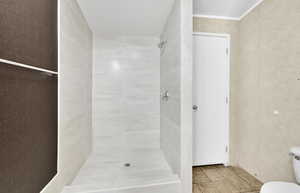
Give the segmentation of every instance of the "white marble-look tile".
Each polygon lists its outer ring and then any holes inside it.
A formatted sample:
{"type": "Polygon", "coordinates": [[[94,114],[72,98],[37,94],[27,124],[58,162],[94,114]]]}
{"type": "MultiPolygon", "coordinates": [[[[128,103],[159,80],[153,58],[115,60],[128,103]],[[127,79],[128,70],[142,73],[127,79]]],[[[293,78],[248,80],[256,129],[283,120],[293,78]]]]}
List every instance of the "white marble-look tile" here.
{"type": "Polygon", "coordinates": [[[59,95],[60,103],[59,132],[58,155],[58,173],[51,183],[43,189],[42,193],[48,193],[59,192],[65,184],[70,183],[86,160],[92,149],[92,101],[92,67],[93,63],[92,59],[93,47],[93,36],[91,31],[81,12],[76,0],[65,0],[60,2],[60,42],[59,81],[60,91],[59,95]]]}
{"type": "Polygon", "coordinates": [[[163,33],[161,36],[161,40],[167,40],[168,42],[161,57],[161,68],[160,72],[161,80],[161,92],[168,90],[170,96],[168,101],[161,101],[161,117],[160,121],[161,133],[161,147],[166,157],[174,172],[180,173],[181,139],[181,71],[182,67],[181,60],[181,37],[180,30],[181,32],[180,19],[180,2],[181,1],[177,0],[169,17],[163,33]]]}
{"type": "Polygon", "coordinates": [[[82,192],[89,190],[103,192],[108,189],[110,193],[141,192],[150,192],[155,189],[165,192],[174,192],[179,182],[177,175],[174,175],[171,169],[165,159],[164,155],[160,149],[160,58],[159,49],[157,48],[158,38],[144,38],[120,38],[112,40],[107,40],[99,39],[95,41],[94,48],[93,104],[93,134],[94,140],[93,153],[82,168],[70,187],[65,188],[65,192],[82,192]],[[124,167],[125,163],[130,163],[130,167],[124,167]],[[161,188],[157,185],[162,183],[161,188]],[[171,182],[173,186],[167,184],[171,182]]]}
{"type": "Polygon", "coordinates": [[[159,148],[160,140],[160,56],[157,44],[160,39],[152,37],[122,37],[110,40],[96,39],[94,45],[94,65],[93,88],[93,119],[94,141],[94,152],[101,151],[106,148],[132,149],[137,148],[159,148]]]}

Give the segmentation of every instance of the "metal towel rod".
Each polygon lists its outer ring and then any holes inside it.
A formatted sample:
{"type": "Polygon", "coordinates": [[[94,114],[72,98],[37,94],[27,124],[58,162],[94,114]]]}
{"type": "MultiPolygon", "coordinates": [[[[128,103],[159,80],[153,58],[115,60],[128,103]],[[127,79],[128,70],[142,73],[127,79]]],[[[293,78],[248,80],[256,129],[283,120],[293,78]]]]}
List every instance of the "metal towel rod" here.
{"type": "Polygon", "coordinates": [[[41,68],[36,67],[24,64],[23,64],[16,62],[8,60],[2,59],[0,59],[0,62],[16,66],[24,68],[38,71],[47,73],[48,74],[54,75],[58,75],[58,73],[54,71],[48,70],[41,68]]]}

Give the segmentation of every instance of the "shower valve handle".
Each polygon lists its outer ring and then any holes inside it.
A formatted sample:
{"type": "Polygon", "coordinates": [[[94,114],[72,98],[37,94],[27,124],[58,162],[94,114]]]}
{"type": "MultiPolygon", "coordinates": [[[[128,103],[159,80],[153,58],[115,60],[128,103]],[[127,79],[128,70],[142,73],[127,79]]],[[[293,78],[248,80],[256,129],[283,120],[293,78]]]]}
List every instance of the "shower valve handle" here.
{"type": "Polygon", "coordinates": [[[166,91],[162,93],[162,99],[166,101],[168,101],[170,94],[169,96],[169,91],[166,90],[166,91]]]}

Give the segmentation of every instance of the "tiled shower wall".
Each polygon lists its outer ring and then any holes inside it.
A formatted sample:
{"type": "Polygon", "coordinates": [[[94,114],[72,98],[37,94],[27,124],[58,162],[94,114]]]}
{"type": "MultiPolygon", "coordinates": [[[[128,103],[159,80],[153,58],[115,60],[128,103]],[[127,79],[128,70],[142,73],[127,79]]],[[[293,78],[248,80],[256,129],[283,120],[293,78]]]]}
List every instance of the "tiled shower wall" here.
{"type": "Polygon", "coordinates": [[[188,193],[192,193],[192,139],[192,83],[192,19],[192,0],[175,0],[173,8],[170,14],[161,36],[161,40],[167,40],[166,48],[162,50],[161,63],[161,92],[168,91],[170,96],[168,101],[161,101],[161,148],[169,164],[172,168],[174,173],[180,175],[182,192],[188,193]]]}
{"type": "Polygon", "coordinates": [[[177,33],[181,30],[180,27],[180,1],[176,1],[173,9],[170,15],[160,40],[168,40],[166,47],[162,50],[161,63],[161,92],[168,91],[170,96],[168,101],[161,100],[161,146],[164,153],[168,162],[172,168],[175,173],[180,174],[180,159],[181,151],[180,153],[181,145],[180,140],[181,136],[180,125],[181,118],[180,114],[181,92],[180,86],[181,70],[181,50],[180,33],[177,33]]]}
{"type": "Polygon", "coordinates": [[[112,156],[114,152],[118,154],[136,149],[160,148],[160,56],[158,46],[159,38],[146,37],[134,38],[125,37],[108,40],[95,38],[94,51],[93,108],[93,118],[94,152],[99,152],[104,154],[104,156],[112,156]]]}
{"type": "Polygon", "coordinates": [[[76,175],[90,153],[92,148],[92,73],[92,58],[93,38],[92,33],[78,5],[76,0],[61,0],[60,3],[60,51],[60,97],[60,116],[59,139],[59,147],[58,174],[54,180],[44,189],[43,193],[59,193],[65,184],[70,183],[76,175]]]}
{"type": "Polygon", "coordinates": [[[189,193],[192,192],[192,139],[192,83],[192,18],[192,0],[175,0],[174,6],[166,24],[161,39],[167,41],[166,49],[162,50],[161,63],[161,92],[168,91],[170,96],[168,101],[161,101],[161,148],[163,151],[168,162],[175,173],[179,174],[183,192],[189,193]]]}

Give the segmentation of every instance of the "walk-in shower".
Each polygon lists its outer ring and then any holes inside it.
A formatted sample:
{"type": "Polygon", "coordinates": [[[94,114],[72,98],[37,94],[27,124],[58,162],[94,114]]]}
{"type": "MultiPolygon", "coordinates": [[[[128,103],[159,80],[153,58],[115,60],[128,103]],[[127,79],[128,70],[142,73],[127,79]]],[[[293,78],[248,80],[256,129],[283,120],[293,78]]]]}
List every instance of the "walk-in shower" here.
{"type": "Polygon", "coordinates": [[[191,41],[185,41],[185,37],[190,40],[191,28],[192,0],[23,0],[0,1],[0,26],[1,30],[0,41],[0,107],[0,192],[21,193],[181,193],[182,187],[186,187],[184,193],[191,193],[191,149],[189,145],[191,126],[188,120],[191,116],[188,93],[191,93],[190,70],[191,64],[190,53],[191,41]],[[162,88],[168,91],[161,97],[162,88]]]}
{"type": "MultiPolygon", "coordinates": [[[[65,25],[61,29],[68,28],[74,37],[69,37],[70,41],[80,37],[83,43],[87,38],[88,26],[92,34],[92,51],[93,55],[92,86],[92,134],[91,138],[92,150],[86,161],[79,169],[76,175],[64,189],[64,193],[173,193],[180,193],[182,181],[181,175],[184,170],[182,166],[182,142],[180,121],[181,117],[180,85],[181,55],[182,50],[180,40],[182,34],[175,31],[181,26],[181,0],[135,0],[131,3],[123,0],[106,1],[90,0],[70,0],[62,2],[61,19],[65,25]],[[72,19],[75,15],[85,20],[80,23],[72,19]],[[79,26],[87,28],[83,31],[74,30],[79,26]],[[160,93],[163,89],[167,91],[162,98],[160,93]]],[[[64,32],[61,37],[65,37],[64,32]]]]}
{"type": "Polygon", "coordinates": [[[172,170],[165,158],[160,146],[160,51],[156,46],[159,39],[154,37],[123,37],[110,39],[94,38],[93,103],[93,153],[83,167],[73,182],[71,186],[92,186],[92,190],[95,186],[99,189],[118,189],[165,184],[179,184],[179,177],[172,170]],[[115,62],[120,66],[117,70],[114,66],[115,62]]]}

